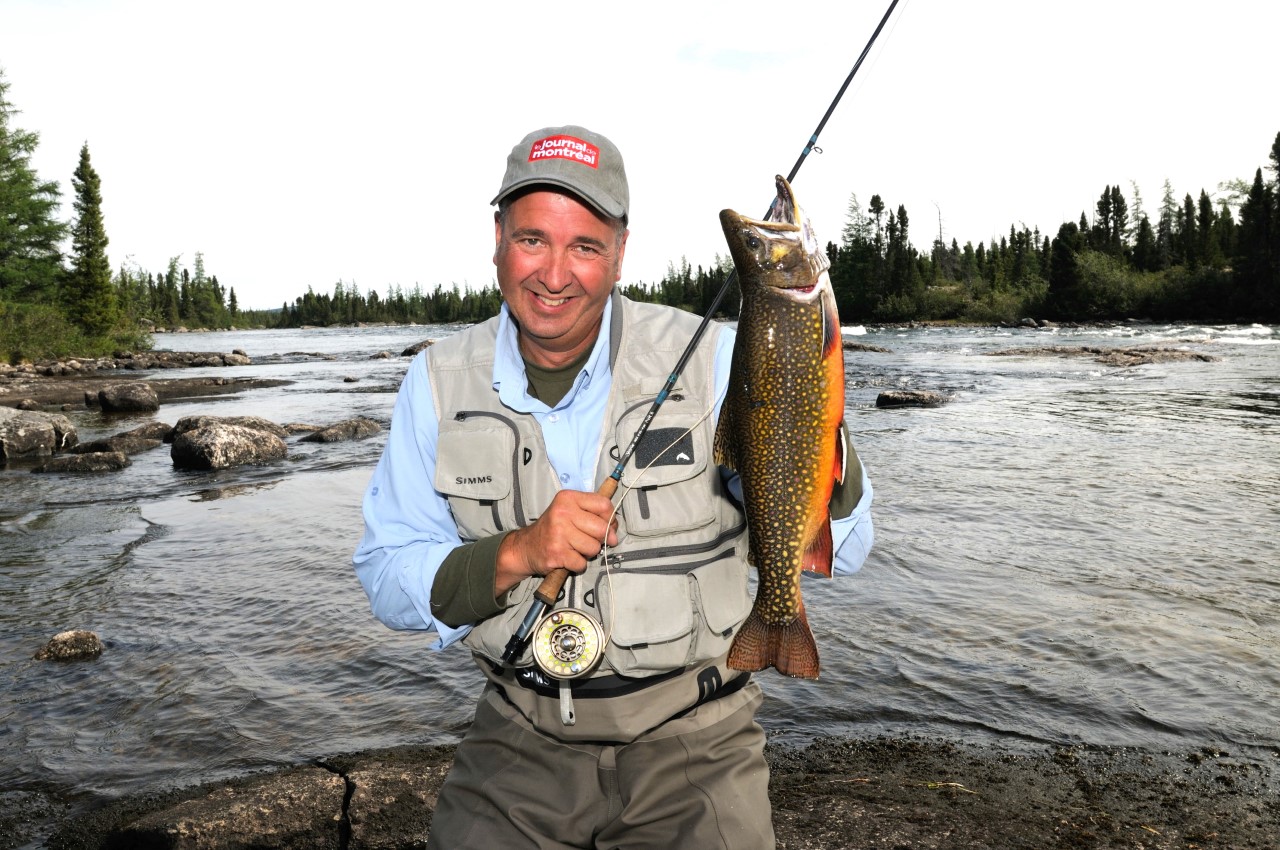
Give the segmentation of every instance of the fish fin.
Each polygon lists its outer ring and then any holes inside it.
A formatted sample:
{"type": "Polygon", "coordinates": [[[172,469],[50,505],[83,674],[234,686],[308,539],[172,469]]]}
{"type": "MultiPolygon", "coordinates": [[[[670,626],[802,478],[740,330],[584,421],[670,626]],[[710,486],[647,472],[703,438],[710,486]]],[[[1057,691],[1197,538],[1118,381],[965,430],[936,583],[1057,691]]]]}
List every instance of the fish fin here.
{"type": "Polygon", "coordinates": [[[735,450],[736,444],[731,435],[735,432],[732,422],[732,409],[727,405],[722,408],[713,443],[713,458],[715,463],[736,471],[739,469],[737,454],[735,450]]]}
{"type": "Polygon", "coordinates": [[[843,485],[847,471],[846,459],[847,451],[847,429],[843,420],[836,425],[837,431],[835,446],[835,452],[834,477],[837,482],[843,485]]]}
{"type": "Polygon", "coordinates": [[[784,675],[797,678],[818,679],[820,667],[817,648],[802,603],[797,617],[788,625],[768,625],[754,607],[732,643],[727,662],[731,668],[744,671],[759,671],[771,666],[784,675]]]}
{"type": "Polygon", "coordinates": [[[823,334],[822,353],[824,358],[835,352],[840,352],[843,367],[843,341],[841,336],[838,312],[835,303],[834,296],[827,292],[822,297],[823,334]]]}
{"type": "Polygon", "coordinates": [[[807,572],[816,573],[829,578],[832,574],[833,546],[829,513],[825,510],[822,521],[814,538],[805,550],[803,558],[803,570],[807,572]]]}

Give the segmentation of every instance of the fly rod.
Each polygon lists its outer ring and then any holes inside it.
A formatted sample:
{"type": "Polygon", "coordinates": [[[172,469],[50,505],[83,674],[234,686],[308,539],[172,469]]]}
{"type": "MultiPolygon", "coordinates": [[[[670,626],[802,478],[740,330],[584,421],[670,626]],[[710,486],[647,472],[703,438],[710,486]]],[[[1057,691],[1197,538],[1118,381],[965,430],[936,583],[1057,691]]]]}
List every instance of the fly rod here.
{"type": "MultiPolygon", "coordinates": [[[[597,492],[612,499],[619,485],[626,465],[686,366],[710,322],[737,277],[734,268],[717,291],[690,340],[609,477],[602,483],[597,492]]],[[[547,573],[534,594],[534,599],[520,625],[504,649],[502,660],[503,664],[514,664],[527,647],[532,633],[539,620],[555,603],[570,574],[567,569],[559,568],[547,573]]],[[[898,0],[891,0],[886,11],[789,173],[786,181],[792,182],[809,154],[815,149],[818,138],[896,7],[898,0]]]]}

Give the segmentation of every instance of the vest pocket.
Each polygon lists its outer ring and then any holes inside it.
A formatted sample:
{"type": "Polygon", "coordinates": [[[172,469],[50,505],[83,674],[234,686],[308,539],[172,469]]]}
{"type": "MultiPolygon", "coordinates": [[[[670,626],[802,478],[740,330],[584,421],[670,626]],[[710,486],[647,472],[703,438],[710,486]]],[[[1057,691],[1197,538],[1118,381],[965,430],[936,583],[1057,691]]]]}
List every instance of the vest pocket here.
{"type": "Polygon", "coordinates": [[[461,535],[464,539],[475,540],[517,527],[512,496],[515,479],[516,436],[510,427],[502,424],[464,423],[447,420],[440,423],[434,486],[448,501],[461,535]]]}
{"type": "Polygon", "coordinates": [[[685,666],[691,657],[694,621],[689,577],[684,574],[616,573],[600,577],[597,584],[598,609],[605,621],[603,627],[609,638],[605,648],[606,659],[617,673],[629,676],[643,676],[666,672],[685,666]]]}
{"type": "MultiPolygon", "coordinates": [[[[716,519],[715,503],[706,480],[708,461],[705,435],[696,415],[686,414],[664,417],[646,434],[627,467],[623,480],[626,490],[622,505],[626,534],[648,537],[702,528],[716,519]]],[[[629,440],[638,422],[627,416],[620,425],[617,438],[629,440]]]]}
{"type": "Polygon", "coordinates": [[[752,601],[743,564],[735,557],[706,564],[692,573],[697,600],[706,628],[699,635],[697,653],[700,658],[715,658],[727,651],[738,626],[745,621],[751,608],[752,601]]]}

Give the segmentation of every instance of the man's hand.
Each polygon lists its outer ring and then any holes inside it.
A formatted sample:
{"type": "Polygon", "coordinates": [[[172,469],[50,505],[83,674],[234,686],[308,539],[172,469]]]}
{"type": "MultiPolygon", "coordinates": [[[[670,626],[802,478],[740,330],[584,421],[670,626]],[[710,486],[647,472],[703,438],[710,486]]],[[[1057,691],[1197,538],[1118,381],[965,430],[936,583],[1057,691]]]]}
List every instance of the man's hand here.
{"type": "Polygon", "coordinates": [[[589,561],[599,555],[604,540],[611,546],[617,546],[617,525],[611,500],[602,494],[563,489],[557,493],[549,507],[533,524],[507,534],[498,550],[495,580],[495,598],[499,598],[523,579],[532,576],[543,576],[557,568],[563,568],[576,575],[584,572],[589,561]]]}

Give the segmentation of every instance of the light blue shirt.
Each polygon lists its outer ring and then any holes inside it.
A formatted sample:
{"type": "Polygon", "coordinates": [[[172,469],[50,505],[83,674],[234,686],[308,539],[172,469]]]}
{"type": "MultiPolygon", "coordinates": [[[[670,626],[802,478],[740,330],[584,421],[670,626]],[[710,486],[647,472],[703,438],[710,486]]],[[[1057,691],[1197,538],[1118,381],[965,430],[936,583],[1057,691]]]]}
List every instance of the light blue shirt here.
{"type": "MultiPolygon", "coordinates": [[[[445,498],[433,488],[439,427],[427,369],[428,348],[413,359],[397,396],[388,440],[363,499],[365,533],[353,557],[354,569],[370,600],[373,614],[391,629],[434,630],[438,636],[431,647],[439,650],[464,637],[471,626],[451,627],[435,619],[430,610],[431,587],[443,559],[462,542],[445,498]]],[[[609,330],[613,300],[608,301],[594,350],[567,394],[554,408],[529,395],[523,359],[519,353],[516,328],[504,303],[500,313],[492,384],[504,406],[534,418],[540,426],[551,464],[564,488],[594,492],[601,423],[607,407],[611,383],[609,330]]],[[[874,532],[870,508],[874,491],[864,469],[861,499],[849,517],[832,522],[833,574],[846,575],[859,570],[873,544],[874,532]]],[[[725,327],[719,335],[715,354],[716,416],[727,389],[735,331],[725,327]]],[[[742,495],[736,475],[728,483],[736,498],[742,495]]]]}

